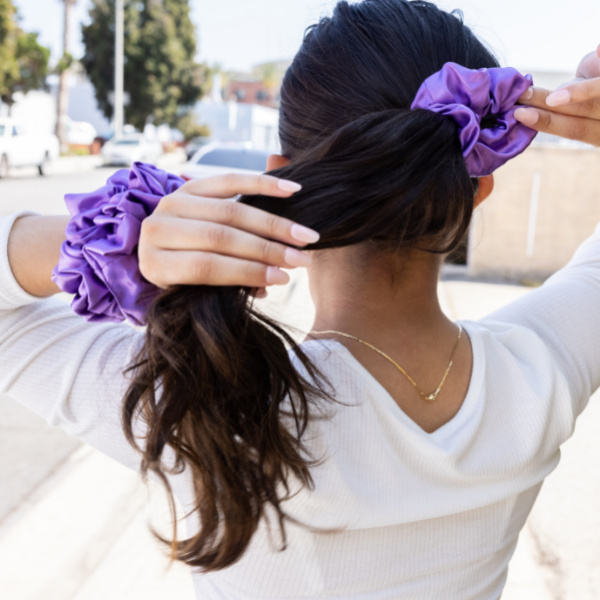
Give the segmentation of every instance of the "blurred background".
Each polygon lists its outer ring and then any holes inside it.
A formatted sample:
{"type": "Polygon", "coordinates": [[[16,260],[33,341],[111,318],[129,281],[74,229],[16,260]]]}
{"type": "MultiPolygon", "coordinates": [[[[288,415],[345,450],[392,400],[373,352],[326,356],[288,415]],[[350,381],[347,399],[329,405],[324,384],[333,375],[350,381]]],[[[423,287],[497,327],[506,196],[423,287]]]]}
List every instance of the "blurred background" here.
{"type": "MultiPolygon", "coordinates": [[[[63,194],[89,191],[101,186],[114,171],[142,159],[190,178],[233,170],[264,172],[267,154],[278,151],[278,114],[281,80],[301,42],[306,27],[331,11],[336,2],[320,0],[0,0],[0,216],[26,208],[45,214],[66,213],[63,194]]],[[[179,565],[172,568],[148,531],[148,521],[161,528],[167,517],[160,490],[144,487],[134,474],[48,426],[6,397],[0,397],[0,597],[13,600],[170,599],[190,600],[194,597],[188,569],[179,565]]],[[[496,191],[478,211],[460,249],[448,258],[439,289],[444,309],[452,318],[475,319],[531,290],[563,266],[600,220],[600,152],[596,148],[539,134],[531,148],[496,172],[496,191]]],[[[562,464],[547,481],[519,543],[503,599],[588,600],[600,598],[600,444],[596,439],[600,426],[599,399],[592,399],[573,439],[565,445],[562,464]]],[[[579,60],[599,44],[600,4],[595,0],[444,0],[435,3],[447,10],[461,9],[467,24],[494,52],[501,63],[533,75],[535,84],[552,90],[573,77],[579,60]]],[[[312,307],[303,272],[294,272],[292,284],[276,292],[264,306],[297,328],[309,329],[312,307]]]]}

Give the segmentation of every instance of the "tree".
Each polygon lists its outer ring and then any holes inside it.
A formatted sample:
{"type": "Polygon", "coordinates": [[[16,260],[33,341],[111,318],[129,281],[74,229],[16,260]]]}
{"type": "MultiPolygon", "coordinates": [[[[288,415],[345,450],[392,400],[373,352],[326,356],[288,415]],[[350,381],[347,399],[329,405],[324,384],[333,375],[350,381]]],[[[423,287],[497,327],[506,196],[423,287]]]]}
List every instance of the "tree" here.
{"type": "Polygon", "coordinates": [[[183,134],[185,142],[188,142],[193,139],[199,137],[209,138],[211,134],[210,128],[204,124],[200,124],[195,113],[192,111],[186,111],[179,116],[174,126],[183,134]]]}
{"type": "Polygon", "coordinates": [[[0,0],[0,99],[10,107],[14,104],[14,94],[18,92],[27,93],[32,90],[47,89],[46,78],[48,74],[48,63],[50,55],[50,50],[39,43],[37,33],[26,33],[18,26],[16,9],[10,0],[0,0]]]}
{"type": "Polygon", "coordinates": [[[50,56],[50,49],[39,44],[37,33],[26,33],[19,30],[16,42],[15,58],[17,65],[16,76],[10,76],[6,78],[6,86],[0,97],[10,108],[14,103],[14,93],[19,92],[25,94],[33,90],[48,90],[46,80],[48,73],[48,64],[50,56]]]}
{"type": "Polygon", "coordinates": [[[18,76],[18,65],[16,59],[16,40],[17,36],[16,27],[16,10],[11,0],[0,0],[0,95],[4,95],[9,88],[9,81],[18,76]]]}
{"type": "MultiPolygon", "coordinates": [[[[125,108],[125,120],[142,130],[146,123],[175,125],[181,114],[181,108],[192,105],[203,95],[207,77],[207,67],[196,62],[196,36],[194,26],[189,16],[190,9],[188,0],[125,0],[125,90],[131,100],[125,108]]],[[[108,119],[114,114],[111,100],[114,81],[115,0],[93,0],[90,12],[91,24],[82,27],[85,52],[82,63],[95,88],[98,104],[108,119]]]]}
{"type": "Polygon", "coordinates": [[[290,61],[274,61],[255,65],[253,69],[253,75],[259,78],[265,85],[267,87],[272,89],[280,87],[286,71],[290,64],[290,61]]]}

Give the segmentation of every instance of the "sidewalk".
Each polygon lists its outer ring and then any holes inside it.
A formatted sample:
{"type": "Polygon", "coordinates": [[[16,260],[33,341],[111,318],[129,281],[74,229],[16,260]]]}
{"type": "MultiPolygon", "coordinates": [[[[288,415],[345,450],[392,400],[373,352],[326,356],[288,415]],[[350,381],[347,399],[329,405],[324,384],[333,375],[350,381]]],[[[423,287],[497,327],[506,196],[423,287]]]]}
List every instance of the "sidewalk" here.
{"type": "MultiPolygon", "coordinates": [[[[149,600],[167,598],[174,600],[195,600],[188,567],[178,564],[169,567],[164,552],[148,531],[148,521],[166,526],[167,514],[161,491],[154,488],[147,490],[134,474],[88,447],[81,446],[27,497],[21,500],[4,522],[0,521],[0,596],[12,600],[149,600]]],[[[509,580],[502,600],[587,600],[598,596],[550,595],[545,581],[556,583],[556,573],[539,563],[540,553],[538,542],[543,526],[532,535],[529,523],[522,535],[510,569],[509,580]]],[[[528,287],[454,281],[440,283],[440,293],[444,310],[454,319],[475,319],[528,292],[528,287]]],[[[264,303],[265,310],[273,312],[273,305],[283,301],[286,307],[279,317],[306,332],[311,324],[312,309],[303,272],[298,270],[291,285],[271,292],[271,299],[264,303]]],[[[554,510],[554,497],[544,499],[543,517],[554,510]]],[[[600,539],[600,530],[593,532],[600,539]]]]}

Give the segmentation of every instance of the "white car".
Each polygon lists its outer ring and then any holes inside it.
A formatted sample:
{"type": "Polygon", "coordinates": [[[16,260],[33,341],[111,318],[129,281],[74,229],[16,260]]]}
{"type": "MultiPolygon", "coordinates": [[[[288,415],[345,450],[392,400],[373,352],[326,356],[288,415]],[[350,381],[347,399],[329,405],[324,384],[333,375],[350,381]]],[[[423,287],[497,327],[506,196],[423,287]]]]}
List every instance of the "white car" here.
{"type": "Polygon", "coordinates": [[[87,122],[81,122],[75,121],[66,116],[64,121],[66,130],[68,143],[73,145],[84,146],[91,146],[98,134],[93,125],[87,122]]]}
{"type": "Polygon", "coordinates": [[[185,180],[196,179],[230,172],[251,173],[264,173],[267,169],[267,158],[270,153],[266,151],[253,149],[248,143],[212,143],[199,150],[183,168],[181,175],[185,180]]]}
{"type": "Polygon", "coordinates": [[[118,165],[131,166],[132,163],[138,161],[153,163],[163,154],[162,144],[158,141],[154,140],[149,140],[142,134],[126,134],[118,138],[114,138],[110,140],[102,147],[101,154],[105,165],[118,165]]]}
{"type": "Polygon", "coordinates": [[[60,156],[58,137],[53,134],[29,134],[22,124],[10,118],[0,118],[0,178],[7,177],[11,168],[16,167],[34,166],[38,167],[40,174],[45,175],[49,174],[52,162],[60,156]]]}

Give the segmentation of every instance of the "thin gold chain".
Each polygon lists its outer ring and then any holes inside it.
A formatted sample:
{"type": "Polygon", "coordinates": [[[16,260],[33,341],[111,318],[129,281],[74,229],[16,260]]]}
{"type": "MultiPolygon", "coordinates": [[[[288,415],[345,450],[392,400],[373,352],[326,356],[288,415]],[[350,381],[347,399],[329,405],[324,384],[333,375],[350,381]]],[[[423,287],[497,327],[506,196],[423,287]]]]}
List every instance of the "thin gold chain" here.
{"type": "Polygon", "coordinates": [[[459,329],[458,336],[451,354],[450,361],[441,381],[436,390],[430,394],[425,394],[418,386],[412,377],[395,361],[388,355],[371,344],[357,337],[336,330],[312,331],[309,333],[314,335],[335,334],[356,341],[372,349],[385,358],[395,366],[410,382],[421,396],[425,400],[430,402],[435,400],[439,394],[445,382],[453,363],[454,357],[460,341],[462,333],[462,327],[458,324],[459,329]]]}

